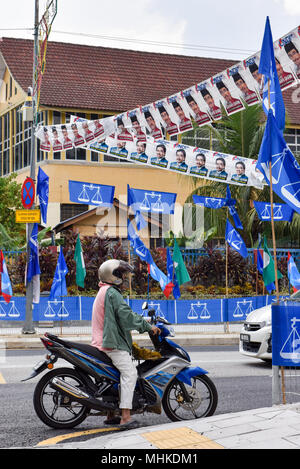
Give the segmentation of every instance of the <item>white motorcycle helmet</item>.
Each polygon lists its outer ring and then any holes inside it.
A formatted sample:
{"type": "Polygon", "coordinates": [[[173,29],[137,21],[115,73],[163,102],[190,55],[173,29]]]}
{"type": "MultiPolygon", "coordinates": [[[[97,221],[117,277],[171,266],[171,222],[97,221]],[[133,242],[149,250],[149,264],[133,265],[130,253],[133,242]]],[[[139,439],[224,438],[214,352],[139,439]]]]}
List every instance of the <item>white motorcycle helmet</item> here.
{"type": "Polygon", "coordinates": [[[104,262],[100,267],[98,271],[99,278],[101,282],[114,285],[121,285],[123,281],[123,275],[128,272],[132,273],[134,270],[132,266],[128,263],[121,260],[113,259],[104,262]]]}

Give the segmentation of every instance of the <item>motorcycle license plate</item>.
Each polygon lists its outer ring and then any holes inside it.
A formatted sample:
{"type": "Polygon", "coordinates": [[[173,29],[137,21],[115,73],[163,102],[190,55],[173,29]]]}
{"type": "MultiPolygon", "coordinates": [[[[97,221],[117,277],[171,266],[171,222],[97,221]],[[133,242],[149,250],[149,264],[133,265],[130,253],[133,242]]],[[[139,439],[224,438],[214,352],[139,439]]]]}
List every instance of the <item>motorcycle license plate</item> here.
{"type": "Polygon", "coordinates": [[[240,340],[244,342],[250,342],[250,336],[246,334],[240,334],[240,340]]]}

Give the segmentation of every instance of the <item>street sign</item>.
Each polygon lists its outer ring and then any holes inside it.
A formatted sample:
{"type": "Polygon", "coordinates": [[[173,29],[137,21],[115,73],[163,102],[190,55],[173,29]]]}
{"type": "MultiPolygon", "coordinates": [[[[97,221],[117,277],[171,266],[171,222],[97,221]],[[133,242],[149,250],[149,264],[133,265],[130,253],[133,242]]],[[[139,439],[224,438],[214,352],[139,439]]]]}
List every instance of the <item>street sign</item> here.
{"type": "Polygon", "coordinates": [[[34,182],[31,178],[27,177],[22,186],[21,193],[22,204],[25,209],[30,209],[32,206],[34,202],[35,196],[35,186],[34,182]]]}
{"type": "Polygon", "coordinates": [[[16,223],[40,223],[41,217],[41,213],[39,209],[31,209],[25,210],[27,209],[23,210],[16,210],[16,223]]]}

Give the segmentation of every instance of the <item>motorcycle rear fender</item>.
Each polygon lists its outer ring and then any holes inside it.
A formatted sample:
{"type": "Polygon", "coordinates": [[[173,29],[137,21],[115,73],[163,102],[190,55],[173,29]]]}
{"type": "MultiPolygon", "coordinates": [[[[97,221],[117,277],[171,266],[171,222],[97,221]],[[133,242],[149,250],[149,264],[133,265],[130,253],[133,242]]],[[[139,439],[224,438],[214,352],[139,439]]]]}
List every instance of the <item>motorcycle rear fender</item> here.
{"type": "Polygon", "coordinates": [[[192,385],[191,378],[195,376],[206,374],[208,373],[207,371],[199,367],[186,367],[177,374],[176,377],[179,381],[181,381],[186,384],[191,386],[192,385]]]}

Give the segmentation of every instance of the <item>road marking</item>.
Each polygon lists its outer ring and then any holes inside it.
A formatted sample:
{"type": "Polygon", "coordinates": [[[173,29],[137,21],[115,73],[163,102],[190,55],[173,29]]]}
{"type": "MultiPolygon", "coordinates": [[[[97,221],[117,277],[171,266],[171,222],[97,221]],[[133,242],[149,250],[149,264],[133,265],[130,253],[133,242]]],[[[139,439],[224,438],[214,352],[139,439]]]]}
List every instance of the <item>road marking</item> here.
{"type": "Polygon", "coordinates": [[[0,373],[0,384],[6,384],[6,382],[1,372],[0,373]]]}
{"type": "Polygon", "coordinates": [[[115,431],[119,431],[121,429],[118,427],[109,427],[107,428],[95,429],[78,432],[68,434],[64,435],[60,435],[40,442],[36,445],[37,447],[44,446],[48,446],[55,445],[59,443],[68,439],[76,438],[82,436],[95,434],[100,433],[115,431]]]}
{"type": "Polygon", "coordinates": [[[153,444],[156,448],[161,449],[223,449],[225,448],[212,440],[187,427],[183,427],[172,430],[172,429],[160,431],[156,431],[142,434],[142,436],[153,444]]]}

